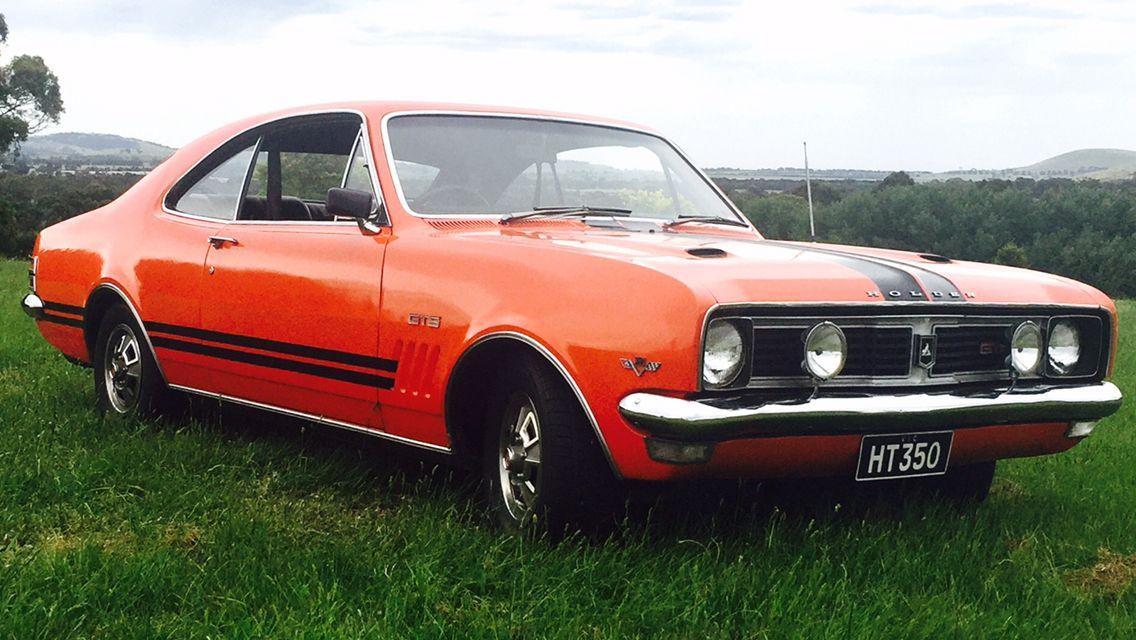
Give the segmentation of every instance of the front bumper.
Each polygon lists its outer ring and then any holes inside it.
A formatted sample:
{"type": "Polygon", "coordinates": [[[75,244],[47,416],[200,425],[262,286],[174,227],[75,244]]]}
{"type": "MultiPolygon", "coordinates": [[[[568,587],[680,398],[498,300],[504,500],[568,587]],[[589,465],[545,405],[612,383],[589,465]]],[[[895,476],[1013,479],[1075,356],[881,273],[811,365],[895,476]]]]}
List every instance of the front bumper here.
{"type": "Polygon", "coordinates": [[[630,422],[653,436],[692,441],[709,441],[751,437],[798,435],[825,435],[970,427],[1026,423],[1095,421],[1112,414],[1121,407],[1122,393],[1109,381],[1080,386],[1022,389],[995,395],[932,393],[822,397],[791,403],[747,403],[716,406],[705,400],[684,399],[648,393],[632,393],[619,403],[620,413],[630,422]]]}
{"type": "Polygon", "coordinates": [[[21,301],[21,307],[28,316],[34,319],[42,319],[44,316],[44,302],[35,293],[28,293],[21,301]]]}

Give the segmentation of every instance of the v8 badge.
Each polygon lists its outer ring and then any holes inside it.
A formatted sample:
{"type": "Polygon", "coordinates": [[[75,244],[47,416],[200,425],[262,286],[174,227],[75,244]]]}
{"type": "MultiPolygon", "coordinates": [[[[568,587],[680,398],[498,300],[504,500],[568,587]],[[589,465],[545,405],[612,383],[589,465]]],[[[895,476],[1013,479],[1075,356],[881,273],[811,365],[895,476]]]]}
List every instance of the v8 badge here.
{"type": "Polygon", "coordinates": [[[620,362],[623,368],[630,370],[639,378],[646,373],[656,371],[661,367],[661,363],[656,361],[649,361],[642,357],[635,357],[634,359],[628,358],[620,358],[620,362]]]}

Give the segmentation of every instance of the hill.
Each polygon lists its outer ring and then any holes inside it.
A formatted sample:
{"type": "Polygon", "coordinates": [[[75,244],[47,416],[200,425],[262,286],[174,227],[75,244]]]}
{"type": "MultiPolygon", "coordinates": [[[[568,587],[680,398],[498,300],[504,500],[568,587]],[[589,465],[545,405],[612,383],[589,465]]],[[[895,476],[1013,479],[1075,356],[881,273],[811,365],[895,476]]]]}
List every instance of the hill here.
{"type": "Polygon", "coordinates": [[[35,165],[49,162],[67,165],[121,165],[137,167],[153,167],[173,153],[173,148],[149,141],[109,134],[66,132],[32,136],[20,146],[17,157],[26,164],[35,165]]]}
{"type": "Polygon", "coordinates": [[[1004,169],[970,169],[916,176],[918,181],[943,180],[958,178],[969,180],[1030,178],[1036,179],[1059,178],[1113,180],[1127,180],[1136,175],[1136,151],[1120,149],[1080,149],[1055,156],[1027,166],[1004,169]]]}

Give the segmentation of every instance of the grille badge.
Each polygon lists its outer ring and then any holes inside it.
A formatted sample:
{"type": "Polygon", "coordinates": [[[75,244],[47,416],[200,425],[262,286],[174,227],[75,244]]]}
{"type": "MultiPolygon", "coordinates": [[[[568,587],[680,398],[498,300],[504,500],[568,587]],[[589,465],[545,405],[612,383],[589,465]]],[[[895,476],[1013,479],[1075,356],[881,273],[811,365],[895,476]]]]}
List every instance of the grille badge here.
{"type": "Polygon", "coordinates": [[[935,356],[937,348],[937,337],[934,335],[919,335],[917,342],[917,364],[924,369],[931,369],[935,363],[935,356]]]}

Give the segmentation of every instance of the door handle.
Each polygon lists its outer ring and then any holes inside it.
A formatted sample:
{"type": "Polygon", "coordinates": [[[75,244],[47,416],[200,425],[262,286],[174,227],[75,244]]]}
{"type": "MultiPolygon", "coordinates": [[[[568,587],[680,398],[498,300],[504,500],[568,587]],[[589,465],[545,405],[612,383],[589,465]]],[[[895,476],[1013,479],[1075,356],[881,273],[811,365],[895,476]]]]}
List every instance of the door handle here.
{"type": "Polygon", "coordinates": [[[225,244],[238,245],[240,244],[235,238],[220,236],[210,236],[208,239],[209,244],[211,244],[213,248],[222,248],[225,244]]]}

